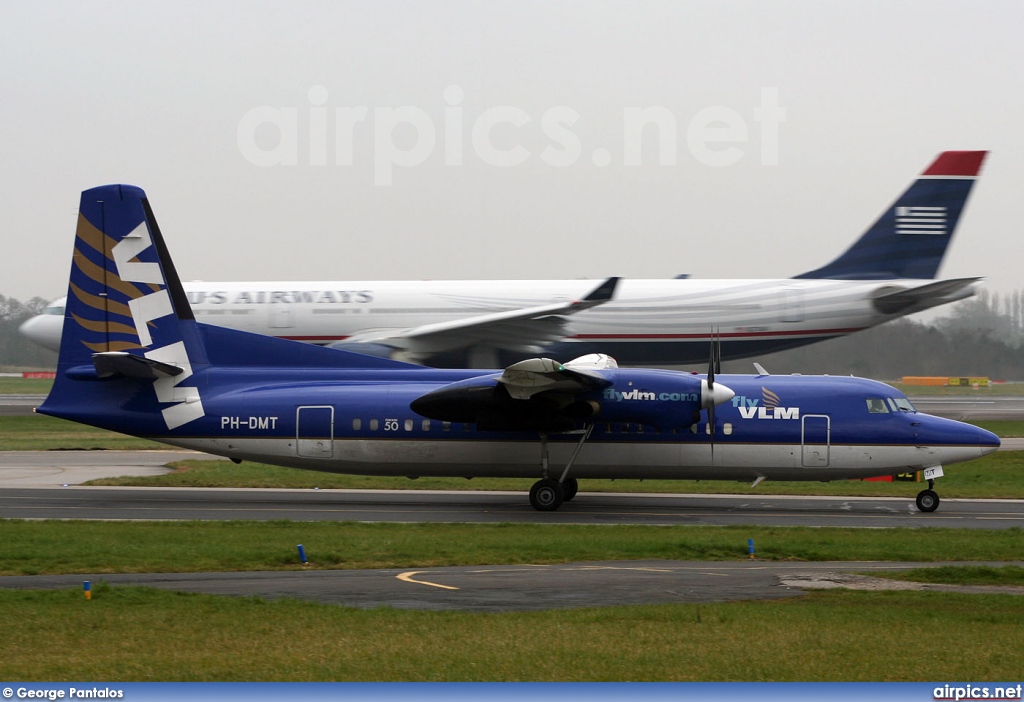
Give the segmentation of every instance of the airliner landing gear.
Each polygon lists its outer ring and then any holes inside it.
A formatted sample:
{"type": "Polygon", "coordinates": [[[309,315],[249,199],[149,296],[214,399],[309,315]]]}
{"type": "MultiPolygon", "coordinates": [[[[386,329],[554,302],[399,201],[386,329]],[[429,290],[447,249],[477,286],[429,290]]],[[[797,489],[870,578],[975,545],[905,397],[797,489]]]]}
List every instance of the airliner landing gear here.
{"type": "Polygon", "coordinates": [[[556,480],[549,476],[548,461],[547,433],[541,432],[542,473],[544,477],[533,485],[530,491],[530,501],[532,506],[539,511],[553,511],[558,509],[563,503],[571,500],[576,496],[578,489],[578,481],[574,478],[569,477],[569,472],[583,445],[589,437],[593,429],[593,424],[588,424],[580,433],[581,437],[563,471],[560,479],[556,480]]]}
{"type": "Polygon", "coordinates": [[[563,500],[566,502],[570,501],[576,496],[578,489],[578,481],[574,478],[568,477],[562,483],[562,487],[564,495],[563,500]]]}
{"type": "Polygon", "coordinates": [[[562,486],[558,481],[549,478],[545,478],[536,482],[532,487],[530,491],[530,501],[534,509],[541,511],[553,511],[558,509],[564,501],[564,492],[562,486]]]}
{"type": "Polygon", "coordinates": [[[938,508],[940,501],[939,497],[933,489],[935,480],[929,479],[929,488],[922,491],[917,495],[916,500],[917,507],[921,512],[928,513],[933,512],[938,508]]]}

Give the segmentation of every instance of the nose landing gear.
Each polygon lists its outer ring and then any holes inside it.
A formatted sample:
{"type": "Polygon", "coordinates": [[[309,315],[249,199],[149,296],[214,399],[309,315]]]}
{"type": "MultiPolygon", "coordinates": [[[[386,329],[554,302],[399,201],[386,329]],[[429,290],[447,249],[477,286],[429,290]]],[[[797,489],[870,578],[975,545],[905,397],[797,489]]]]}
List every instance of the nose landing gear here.
{"type": "Polygon", "coordinates": [[[939,495],[936,491],[932,489],[935,485],[935,480],[928,480],[928,489],[918,493],[918,509],[924,512],[934,512],[939,509],[939,495]]]}
{"type": "Polygon", "coordinates": [[[924,513],[934,512],[938,508],[940,501],[939,497],[934,490],[934,479],[928,479],[929,487],[918,494],[916,498],[916,504],[919,510],[924,513]]]}

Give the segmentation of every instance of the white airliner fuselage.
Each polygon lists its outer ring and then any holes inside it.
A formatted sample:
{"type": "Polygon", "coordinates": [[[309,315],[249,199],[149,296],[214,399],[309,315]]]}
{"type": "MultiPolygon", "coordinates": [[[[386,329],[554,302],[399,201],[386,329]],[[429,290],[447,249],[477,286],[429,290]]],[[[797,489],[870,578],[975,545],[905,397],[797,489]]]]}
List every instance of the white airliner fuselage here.
{"type": "MultiPolygon", "coordinates": [[[[573,357],[603,351],[630,365],[692,364],[706,360],[709,340],[716,331],[722,340],[724,358],[736,358],[794,347],[862,330],[904,315],[973,295],[974,279],[943,281],[947,288],[887,308],[885,300],[892,300],[899,292],[919,290],[925,281],[912,279],[877,281],[790,279],[735,280],[645,279],[619,281],[613,301],[552,321],[552,335],[546,339],[531,325],[529,339],[506,339],[501,347],[513,353],[549,352],[558,357],[573,357]]],[[[493,367],[498,360],[492,338],[483,332],[474,340],[472,326],[457,335],[406,335],[409,330],[582,298],[594,287],[595,281],[395,281],[323,282],[193,282],[183,284],[198,321],[317,344],[337,344],[416,361],[468,361],[475,367],[493,367]]],[[[25,326],[22,332],[50,348],[59,348],[65,301],[61,299],[25,326]]]]}

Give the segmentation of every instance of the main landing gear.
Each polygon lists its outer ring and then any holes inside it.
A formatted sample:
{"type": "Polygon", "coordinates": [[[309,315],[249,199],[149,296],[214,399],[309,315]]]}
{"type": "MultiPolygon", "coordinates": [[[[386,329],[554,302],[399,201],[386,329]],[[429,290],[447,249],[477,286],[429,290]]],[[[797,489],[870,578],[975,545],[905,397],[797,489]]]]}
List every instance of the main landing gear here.
{"type": "Polygon", "coordinates": [[[916,498],[916,503],[919,510],[925,513],[933,512],[938,508],[940,501],[939,497],[934,490],[934,479],[928,479],[929,487],[918,494],[916,498]]]}
{"type": "Polygon", "coordinates": [[[558,509],[563,503],[571,500],[576,496],[578,489],[578,482],[575,478],[569,477],[569,472],[581,449],[593,430],[593,424],[588,424],[583,430],[569,433],[580,433],[580,439],[576,446],[559,479],[551,478],[549,474],[548,451],[548,435],[545,431],[540,434],[541,442],[542,473],[544,477],[533,485],[530,491],[530,503],[538,511],[553,511],[558,509]]]}

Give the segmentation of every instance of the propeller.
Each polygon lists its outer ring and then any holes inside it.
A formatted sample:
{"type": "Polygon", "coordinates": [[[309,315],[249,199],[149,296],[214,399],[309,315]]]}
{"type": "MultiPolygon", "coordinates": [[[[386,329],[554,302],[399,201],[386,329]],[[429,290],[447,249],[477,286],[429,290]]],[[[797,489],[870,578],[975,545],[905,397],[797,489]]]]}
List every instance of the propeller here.
{"type": "Polygon", "coordinates": [[[735,392],[723,384],[715,382],[715,375],[721,373],[721,343],[717,330],[713,330],[711,338],[707,379],[702,381],[701,406],[708,410],[709,428],[711,450],[713,459],[714,447],[714,437],[716,429],[715,416],[715,406],[728,401],[735,396],[735,392]]]}

